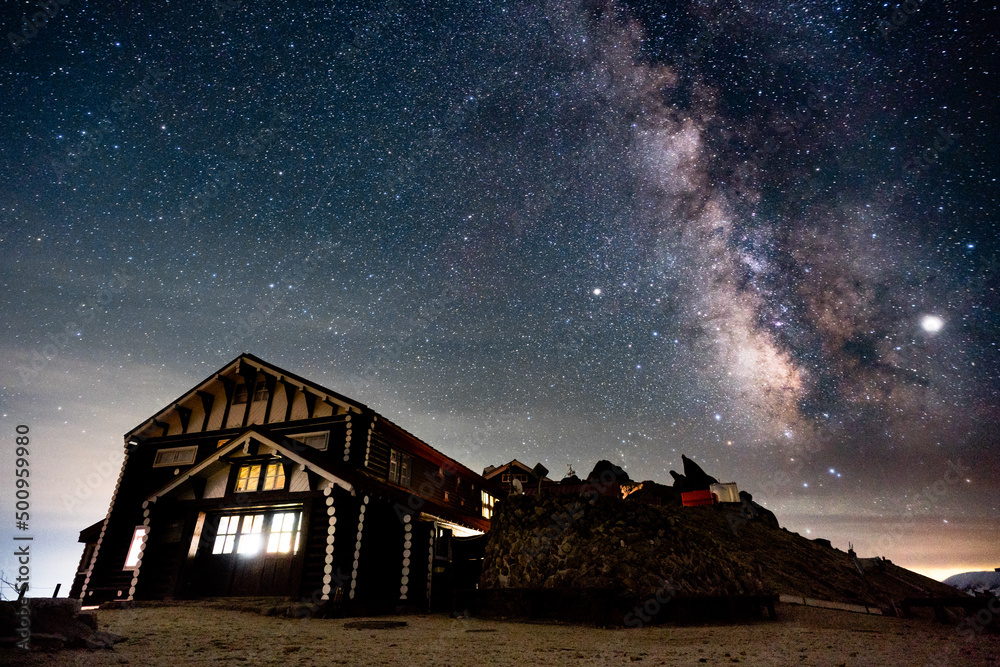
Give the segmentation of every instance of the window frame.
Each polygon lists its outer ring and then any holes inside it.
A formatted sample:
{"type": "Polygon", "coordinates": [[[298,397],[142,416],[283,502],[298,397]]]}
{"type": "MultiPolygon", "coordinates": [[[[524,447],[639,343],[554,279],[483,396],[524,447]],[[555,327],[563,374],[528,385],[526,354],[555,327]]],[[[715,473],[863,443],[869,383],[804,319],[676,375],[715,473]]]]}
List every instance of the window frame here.
{"type": "Polygon", "coordinates": [[[148,535],[149,531],[148,526],[142,525],[137,525],[134,530],[125,559],[123,567],[123,571],[133,571],[138,569],[139,565],[139,558],[143,551],[143,540],[148,535]]]}
{"type": "Polygon", "coordinates": [[[167,448],[157,450],[153,462],[152,467],[156,468],[161,467],[171,467],[193,465],[197,457],[198,445],[167,448]],[[190,454],[189,460],[185,461],[173,459],[175,460],[164,461],[165,455],[172,455],[176,457],[181,454],[190,454]]]}
{"type": "Polygon", "coordinates": [[[481,490],[481,513],[484,519],[485,518],[491,521],[494,510],[496,499],[492,494],[485,490],[481,490]]]}
{"type": "Polygon", "coordinates": [[[390,448],[389,464],[387,475],[387,481],[407,488],[411,488],[412,482],[413,456],[395,448],[390,448]]]}
{"type": "Polygon", "coordinates": [[[266,511],[226,513],[219,514],[215,534],[211,542],[211,554],[217,556],[261,557],[268,556],[296,556],[302,547],[303,508],[299,506],[282,511],[266,511]],[[286,525],[290,514],[290,526],[286,525]]]}
{"type": "Polygon", "coordinates": [[[258,460],[251,463],[233,464],[238,467],[232,489],[232,493],[247,493],[285,491],[289,482],[289,476],[285,469],[285,461],[280,459],[258,460]],[[275,474],[269,474],[276,468],[275,474]],[[267,485],[271,480],[271,487],[267,485]],[[281,485],[276,484],[279,480],[281,485]]]}
{"type": "Polygon", "coordinates": [[[279,461],[272,463],[267,463],[263,468],[261,475],[260,491],[281,491],[285,489],[286,483],[286,476],[284,470],[284,465],[279,461]],[[277,484],[280,479],[280,485],[277,484]],[[274,469],[274,474],[271,473],[274,469]]]}
{"type": "Polygon", "coordinates": [[[287,436],[288,438],[300,442],[304,445],[318,451],[327,451],[329,447],[330,431],[326,430],[327,431],[322,431],[303,433],[299,433],[287,436]],[[319,436],[325,436],[324,442],[322,448],[306,443],[303,439],[317,437],[319,436]]]}

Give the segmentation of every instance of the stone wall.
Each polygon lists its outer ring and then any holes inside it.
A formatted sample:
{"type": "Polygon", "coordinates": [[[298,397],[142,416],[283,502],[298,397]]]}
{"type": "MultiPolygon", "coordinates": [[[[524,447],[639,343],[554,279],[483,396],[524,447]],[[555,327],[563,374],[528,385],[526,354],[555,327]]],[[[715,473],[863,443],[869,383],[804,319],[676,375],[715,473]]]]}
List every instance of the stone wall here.
{"type": "Polygon", "coordinates": [[[691,507],[656,506],[590,494],[576,497],[558,496],[529,497],[516,495],[503,500],[495,512],[489,534],[480,585],[481,589],[581,589],[609,591],[638,601],[655,595],[674,599],[716,597],[761,596],[768,594],[757,567],[739,552],[736,534],[729,528],[728,514],[718,507],[691,507]]]}

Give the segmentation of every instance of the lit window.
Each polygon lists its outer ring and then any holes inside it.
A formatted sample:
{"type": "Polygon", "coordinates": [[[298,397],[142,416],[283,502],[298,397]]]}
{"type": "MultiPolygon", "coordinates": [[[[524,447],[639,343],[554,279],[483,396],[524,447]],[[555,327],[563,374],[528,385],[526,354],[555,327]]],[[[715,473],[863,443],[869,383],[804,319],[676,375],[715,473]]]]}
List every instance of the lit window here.
{"type": "Polygon", "coordinates": [[[153,467],[162,467],[184,465],[190,465],[194,463],[197,453],[197,446],[162,449],[157,452],[153,463],[153,467]]]}
{"type": "Polygon", "coordinates": [[[299,545],[299,513],[295,512],[273,514],[267,546],[266,553],[296,553],[299,545]]]}
{"type": "Polygon", "coordinates": [[[128,570],[132,570],[136,569],[142,549],[143,540],[148,532],[148,528],[144,526],[136,526],[131,543],[128,551],[123,569],[128,570]]]}
{"type": "Polygon", "coordinates": [[[220,519],[212,554],[227,554],[232,553],[236,538],[239,523],[241,516],[225,516],[220,519]]]}
{"type": "Polygon", "coordinates": [[[285,478],[282,464],[277,463],[275,464],[268,464],[266,469],[263,486],[263,490],[284,490],[285,478]]]}
{"type": "Polygon", "coordinates": [[[390,461],[388,479],[391,482],[407,487],[411,486],[411,479],[412,457],[396,450],[392,449],[390,452],[390,461]]]}
{"type": "Polygon", "coordinates": [[[492,519],[493,510],[495,503],[495,498],[490,494],[485,491],[481,491],[482,511],[482,516],[488,519],[492,519]]]}
{"type": "Polygon", "coordinates": [[[251,465],[241,467],[239,471],[235,491],[238,492],[252,492],[257,491],[261,467],[260,465],[251,465]]]}
{"type": "Polygon", "coordinates": [[[508,473],[503,473],[501,479],[503,483],[507,483],[510,482],[510,474],[508,473]]]}
{"type": "Polygon", "coordinates": [[[263,545],[262,532],[264,515],[262,514],[244,516],[237,546],[237,553],[247,555],[257,554],[261,549],[263,545]]]}

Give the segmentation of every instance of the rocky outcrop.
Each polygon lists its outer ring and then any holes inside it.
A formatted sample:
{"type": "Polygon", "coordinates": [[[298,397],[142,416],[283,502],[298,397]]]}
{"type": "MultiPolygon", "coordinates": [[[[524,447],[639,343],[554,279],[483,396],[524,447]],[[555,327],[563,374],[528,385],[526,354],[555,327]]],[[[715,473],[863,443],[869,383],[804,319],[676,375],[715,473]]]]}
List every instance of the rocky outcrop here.
{"type": "Polygon", "coordinates": [[[26,646],[33,649],[56,650],[67,648],[84,648],[89,649],[112,648],[116,642],[124,641],[123,637],[97,629],[96,617],[91,613],[81,612],[81,604],[79,600],[63,598],[28,598],[23,602],[0,602],[0,643],[4,646],[26,646]]]}
{"type": "Polygon", "coordinates": [[[698,464],[682,454],[683,474],[677,473],[671,469],[670,474],[674,480],[674,488],[681,492],[687,492],[707,489],[713,484],[718,483],[718,480],[705,472],[698,464]]]}
{"type": "Polygon", "coordinates": [[[486,550],[480,586],[485,589],[594,589],[621,592],[638,601],[668,591],[671,598],[718,596],[754,596],[768,594],[756,568],[733,553],[731,532],[726,529],[726,519],[714,508],[684,508],[637,503],[595,495],[575,497],[551,496],[539,498],[516,496],[503,500],[494,516],[486,550]]]}

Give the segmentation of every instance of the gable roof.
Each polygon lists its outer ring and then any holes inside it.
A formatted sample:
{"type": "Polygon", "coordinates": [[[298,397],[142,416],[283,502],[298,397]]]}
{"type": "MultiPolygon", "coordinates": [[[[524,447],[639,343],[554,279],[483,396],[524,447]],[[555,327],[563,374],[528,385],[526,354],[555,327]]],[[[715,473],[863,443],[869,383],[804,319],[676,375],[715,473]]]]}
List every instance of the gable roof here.
{"type": "Polygon", "coordinates": [[[210,375],[206,379],[171,402],[151,417],[146,419],[124,435],[126,441],[134,437],[140,432],[160,422],[166,421],[165,417],[184,403],[199,400],[198,394],[218,382],[220,377],[235,373],[245,364],[259,371],[265,371],[283,381],[295,385],[300,389],[316,396],[332,404],[340,405],[350,411],[358,414],[371,409],[363,404],[267,362],[249,353],[243,353],[210,375]]]}
{"type": "Polygon", "coordinates": [[[341,477],[332,473],[322,466],[309,460],[298,452],[256,429],[249,429],[222,446],[210,456],[173,479],[167,484],[149,496],[147,500],[154,502],[174,490],[193,477],[212,471],[219,465],[230,465],[222,458],[245,446],[253,439],[279,452],[284,456],[302,465],[335,485],[340,486],[348,491],[353,491],[353,485],[341,477]]]}
{"type": "Polygon", "coordinates": [[[528,466],[516,459],[514,459],[509,462],[493,468],[492,470],[484,470],[483,477],[487,479],[491,479],[501,473],[508,470],[513,467],[518,466],[528,472],[532,472],[532,468],[528,466]]]}

